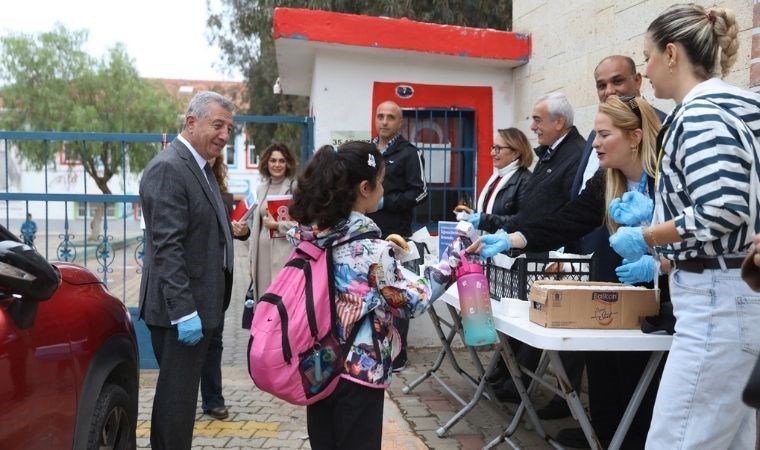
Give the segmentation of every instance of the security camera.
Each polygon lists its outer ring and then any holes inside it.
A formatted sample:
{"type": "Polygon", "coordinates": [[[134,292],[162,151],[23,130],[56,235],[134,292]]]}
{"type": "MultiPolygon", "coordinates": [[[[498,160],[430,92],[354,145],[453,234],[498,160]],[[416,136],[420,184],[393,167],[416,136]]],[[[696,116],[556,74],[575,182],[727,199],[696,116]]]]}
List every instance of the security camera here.
{"type": "Polygon", "coordinates": [[[279,76],[273,86],[273,93],[276,95],[282,94],[282,88],[280,83],[280,79],[279,76]]]}

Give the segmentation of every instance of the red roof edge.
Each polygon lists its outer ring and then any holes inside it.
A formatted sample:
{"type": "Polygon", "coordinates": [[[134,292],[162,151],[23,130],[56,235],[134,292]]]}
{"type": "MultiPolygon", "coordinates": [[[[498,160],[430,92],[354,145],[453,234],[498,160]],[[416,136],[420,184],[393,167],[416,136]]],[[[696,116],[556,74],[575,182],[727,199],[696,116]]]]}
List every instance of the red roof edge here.
{"type": "Polygon", "coordinates": [[[293,39],[315,42],[442,54],[455,56],[528,62],[531,50],[531,40],[530,35],[512,32],[450,25],[442,25],[415,21],[404,18],[400,19],[349,14],[307,9],[279,7],[275,9],[273,18],[274,30],[274,39],[293,39]]]}

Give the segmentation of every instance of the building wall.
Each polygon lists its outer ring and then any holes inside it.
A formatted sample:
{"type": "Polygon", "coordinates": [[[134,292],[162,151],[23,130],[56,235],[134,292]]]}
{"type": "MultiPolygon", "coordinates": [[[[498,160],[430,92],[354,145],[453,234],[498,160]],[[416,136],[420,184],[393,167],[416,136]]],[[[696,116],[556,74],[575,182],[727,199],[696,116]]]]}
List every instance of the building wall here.
{"type": "Polygon", "coordinates": [[[311,113],[315,118],[315,143],[317,147],[330,142],[331,131],[370,131],[374,113],[371,109],[373,82],[403,82],[448,85],[473,86],[489,86],[493,88],[494,128],[501,128],[514,121],[512,114],[514,97],[511,70],[495,63],[480,64],[472,59],[459,60],[435,55],[423,55],[405,52],[378,50],[356,50],[344,48],[338,49],[327,48],[318,50],[315,63],[311,92],[311,113]]]}
{"type": "MultiPolygon", "coordinates": [[[[594,68],[603,57],[613,54],[623,54],[633,58],[640,72],[644,69],[643,45],[646,28],[653,19],[674,2],[663,0],[575,0],[568,2],[553,0],[513,0],[513,31],[532,34],[532,55],[528,64],[514,69],[516,125],[535,141],[533,133],[529,131],[530,117],[534,99],[552,91],[565,91],[575,109],[575,121],[582,135],[586,135],[592,128],[598,102],[593,75],[594,68]]],[[[755,62],[760,58],[760,46],[758,34],[753,34],[753,5],[754,9],[754,26],[760,26],[759,0],[739,0],[713,1],[697,0],[694,2],[708,7],[715,3],[735,11],[740,30],[740,44],[739,55],[731,73],[726,77],[727,81],[744,88],[750,88],[750,58],[753,39],[755,62]]],[[[663,111],[670,111],[675,103],[655,99],[650,84],[644,79],[641,95],[663,111]]],[[[760,85],[760,64],[756,63],[753,69],[754,85],[760,85]]]]}

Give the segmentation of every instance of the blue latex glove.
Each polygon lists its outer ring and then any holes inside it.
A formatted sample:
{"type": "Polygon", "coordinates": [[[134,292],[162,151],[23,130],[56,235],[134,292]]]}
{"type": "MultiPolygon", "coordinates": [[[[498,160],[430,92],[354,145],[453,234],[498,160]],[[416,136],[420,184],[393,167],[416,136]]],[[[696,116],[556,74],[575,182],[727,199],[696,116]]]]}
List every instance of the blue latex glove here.
{"type": "Polygon", "coordinates": [[[478,229],[478,228],[480,221],[481,213],[475,212],[473,212],[470,216],[468,220],[468,222],[472,224],[474,229],[478,229]]]}
{"type": "Polygon", "coordinates": [[[627,260],[623,260],[623,264],[616,268],[616,273],[620,281],[627,284],[632,284],[644,282],[649,282],[653,281],[657,271],[657,264],[653,256],[649,255],[643,255],[638,261],[630,262],[627,260]]]}
{"type": "Polygon", "coordinates": [[[629,261],[638,261],[642,256],[648,252],[648,247],[644,239],[642,231],[640,227],[620,227],[617,232],[609,237],[609,244],[620,256],[629,261]]]}
{"type": "Polygon", "coordinates": [[[624,193],[621,200],[617,198],[612,200],[608,208],[610,215],[614,221],[621,225],[635,226],[652,220],[654,205],[653,201],[648,196],[637,191],[629,191],[624,193]]]}
{"type": "Polygon", "coordinates": [[[178,337],[179,342],[185,345],[192,346],[198,343],[203,336],[202,331],[202,326],[200,318],[198,315],[181,322],[177,323],[178,337]]]}
{"type": "Polygon", "coordinates": [[[377,210],[381,210],[383,208],[384,202],[384,197],[381,197],[381,198],[377,206],[377,210]]]}
{"type": "Polygon", "coordinates": [[[500,231],[494,234],[489,234],[485,235],[480,238],[481,242],[485,245],[480,253],[481,259],[490,258],[497,254],[510,249],[511,245],[508,234],[502,231],[500,231]]]}

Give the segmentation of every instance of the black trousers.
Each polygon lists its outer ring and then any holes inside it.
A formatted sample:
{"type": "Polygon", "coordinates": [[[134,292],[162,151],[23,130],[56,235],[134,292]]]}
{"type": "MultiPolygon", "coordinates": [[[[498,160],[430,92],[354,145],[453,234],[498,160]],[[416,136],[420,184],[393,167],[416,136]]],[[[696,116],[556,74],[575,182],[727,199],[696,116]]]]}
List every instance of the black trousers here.
{"type": "Polygon", "coordinates": [[[384,389],[368,387],[345,379],[341,379],[332,395],[312,405],[307,406],[307,427],[311,448],[315,450],[380,450],[382,441],[384,389]]]}
{"type": "Polygon", "coordinates": [[[202,410],[206,411],[225,406],[225,400],[222,393],[222,376],[221,365],[223,349],[223,339],[224,321],[222,321],[219,326],[213,331],[201,375],[201,384],[202,410]]]}
{"type": "MultiPolygon", "coordinates": [[[[586,352],[586,359],[589,393],[589,411],[591,420],[598,437],[603,440],[611,439],[621,419],[652,352],[586,352]]],[[[657,390],[666,358],[663,358],[648,388],[624,441],[624,448],[644,448],[644,442],[648,432],[657,390]]]]}
{"type": "MultiPolygon", "coordinates": [[[[202,369],[201,378],[201,386],[202,408],[204,412],[216,408],[225,406],[225,400],[222,394],[222,380],[221,365],[223,349],[224,318],[217,328],[213,331],[206,358],[202,369]]],[[[230,301],[233,277],[231,272],[225,271],[225,278],[224,309],[226,311],[230,301]]]]}
{"type": "Polygon", "coordinates": [[[213,329],[202,330],[204,335],[200,342],[193,346],[184,345],[178,341],[176,327],[167,328],[163,327],[149,326],[152,346],[159,365],[159,373],[154,397],[151,421],[151,448],[155,450],[191,450],[198,392],[198,387],[202,368],[213,329]]]}

